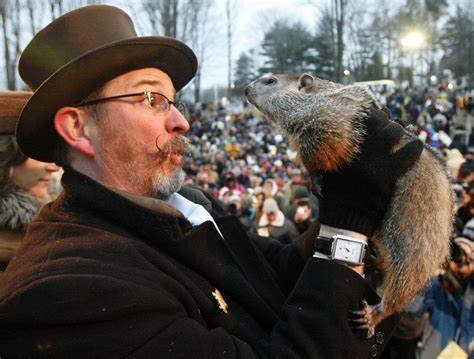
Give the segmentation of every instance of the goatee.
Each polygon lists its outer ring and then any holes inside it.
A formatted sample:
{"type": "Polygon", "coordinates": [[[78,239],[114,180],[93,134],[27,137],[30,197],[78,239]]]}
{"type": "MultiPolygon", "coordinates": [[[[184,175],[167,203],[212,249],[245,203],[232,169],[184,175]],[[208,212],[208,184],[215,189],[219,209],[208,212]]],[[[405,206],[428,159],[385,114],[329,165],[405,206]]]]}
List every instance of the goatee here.
{"type": "MultiPolygon", "coordinates": [[[[185,173],[180,164],[176,166],[171,174],[165,174],[164,171],[156,171],[152,179],[153,197],[158,198],[166,201],[171,195],[179,190],[184,182],[185,177],[185,173]]],[[[160,150],[159,157],[162,162],[167,161],[172,154],[183,155],[185,151],[189,148],[189,141],[185,136],[178,135],[169,140],[163,148],[156,147],[160,150]]]]}

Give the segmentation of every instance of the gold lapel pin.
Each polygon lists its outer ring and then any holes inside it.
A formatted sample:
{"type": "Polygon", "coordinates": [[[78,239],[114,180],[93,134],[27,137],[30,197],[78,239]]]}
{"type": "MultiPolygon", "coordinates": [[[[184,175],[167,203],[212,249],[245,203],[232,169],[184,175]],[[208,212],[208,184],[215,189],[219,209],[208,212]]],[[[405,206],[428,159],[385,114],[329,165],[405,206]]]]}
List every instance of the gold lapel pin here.
{"type": "Polygon", "coordinates": [[[213,297],[214,297],[218,304],[219,309],[220,309],[226,314],[228,314],[228,305],[225,301],[222,295],[218,289],[216,288],[212,293],[213,297]]]}

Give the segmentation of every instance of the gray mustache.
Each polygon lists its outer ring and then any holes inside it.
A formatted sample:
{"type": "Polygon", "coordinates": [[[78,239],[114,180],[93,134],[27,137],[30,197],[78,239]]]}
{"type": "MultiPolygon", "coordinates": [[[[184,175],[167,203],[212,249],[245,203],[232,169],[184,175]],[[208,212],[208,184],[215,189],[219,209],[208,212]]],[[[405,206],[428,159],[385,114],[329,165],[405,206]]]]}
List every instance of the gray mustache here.
{"type": "Polygon", "coordinates": [[[158,144],[159,135],[156,139],[156,146],[159,151],[160,157],[164,158],[169,157],[172,153],[184,154],[189,148],[189,139],[181,135],[174,136],[173,138],[166,143],[163,147],[159,147],[158,144]]]}

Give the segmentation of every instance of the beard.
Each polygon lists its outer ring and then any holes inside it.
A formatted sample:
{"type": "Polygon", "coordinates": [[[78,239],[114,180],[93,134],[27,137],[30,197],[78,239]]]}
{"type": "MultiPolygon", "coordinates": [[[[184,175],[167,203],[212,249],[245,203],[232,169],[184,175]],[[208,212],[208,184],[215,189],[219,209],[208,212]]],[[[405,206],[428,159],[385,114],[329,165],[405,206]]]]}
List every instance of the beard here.
{"type": "Polygon", "coordinates": [[[151,197],[158,198],[158,199],[167,200],[171,195],[179,190],[184,182],[185,177],[185,173],[180,164],[173,165],[169,159],[171,155],[176,154],[182,155],[189,147],[189,141],[185,136],[177,135],[167,142],[163,148],[157,147],[159,151],[160,168],[156,170],[151,178],[151,183],[152,193],[150,193],[151,197]],[[168,163],[168,167],[166,170],[163,168],[165,163],[168,163]]]}
{"type": "Polygon", "coordinates": [[[184,182],[185,176],[184,170],[180,167],[175,170],[175,172],[169,175],[165,175],[160,172],[155,173],[155,175],[152,180],[153,182],[153,190],[152,197],[166,201],[172,194],[180,190],[181,187],[184,182]]]}
{"type": "Polygon", "coordinates": [[[158,152],[146,154],[147,160],[139,160],[134,155],[133,147],[125,145],[115,147],[124,165],[121,177],[134,188],[133,193],[163,200],[167,200],[171,195],[179,190],[184,182],[185,178],[185,173],[182,167],[181,163],[176,163],[169,159],[173,155],[182,155],[189,149],[189,141],[185,136],[177,135],[168,141],[163,148],[157,146],[158,152]]]}

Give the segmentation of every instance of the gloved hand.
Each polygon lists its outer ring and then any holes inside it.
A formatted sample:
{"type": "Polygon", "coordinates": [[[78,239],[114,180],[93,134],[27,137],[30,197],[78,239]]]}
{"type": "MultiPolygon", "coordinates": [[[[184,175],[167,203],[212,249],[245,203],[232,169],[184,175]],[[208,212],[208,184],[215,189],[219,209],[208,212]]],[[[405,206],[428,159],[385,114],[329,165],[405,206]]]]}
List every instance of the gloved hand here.
{"type": "Polygon", "coordinates": [[[354,231],[371,236],[380,224],[387,210],[394,191],[397,179],[411,168],[419,158],[423,149],[422,142],[417,139],[411,141],[394,153],[390,153],[393,145],[398,143],[405,132],[402,126],[390,119],[387,111],[381,110],[374,110],[368,117],[365,122],[367,134],[357,157],[337,171],[325,172],[319,174],[316,185],[313,180],[313,193],[318,190],[315,186],[320,186],[320,215],[319,220],[322,224],[354,231]]]}

